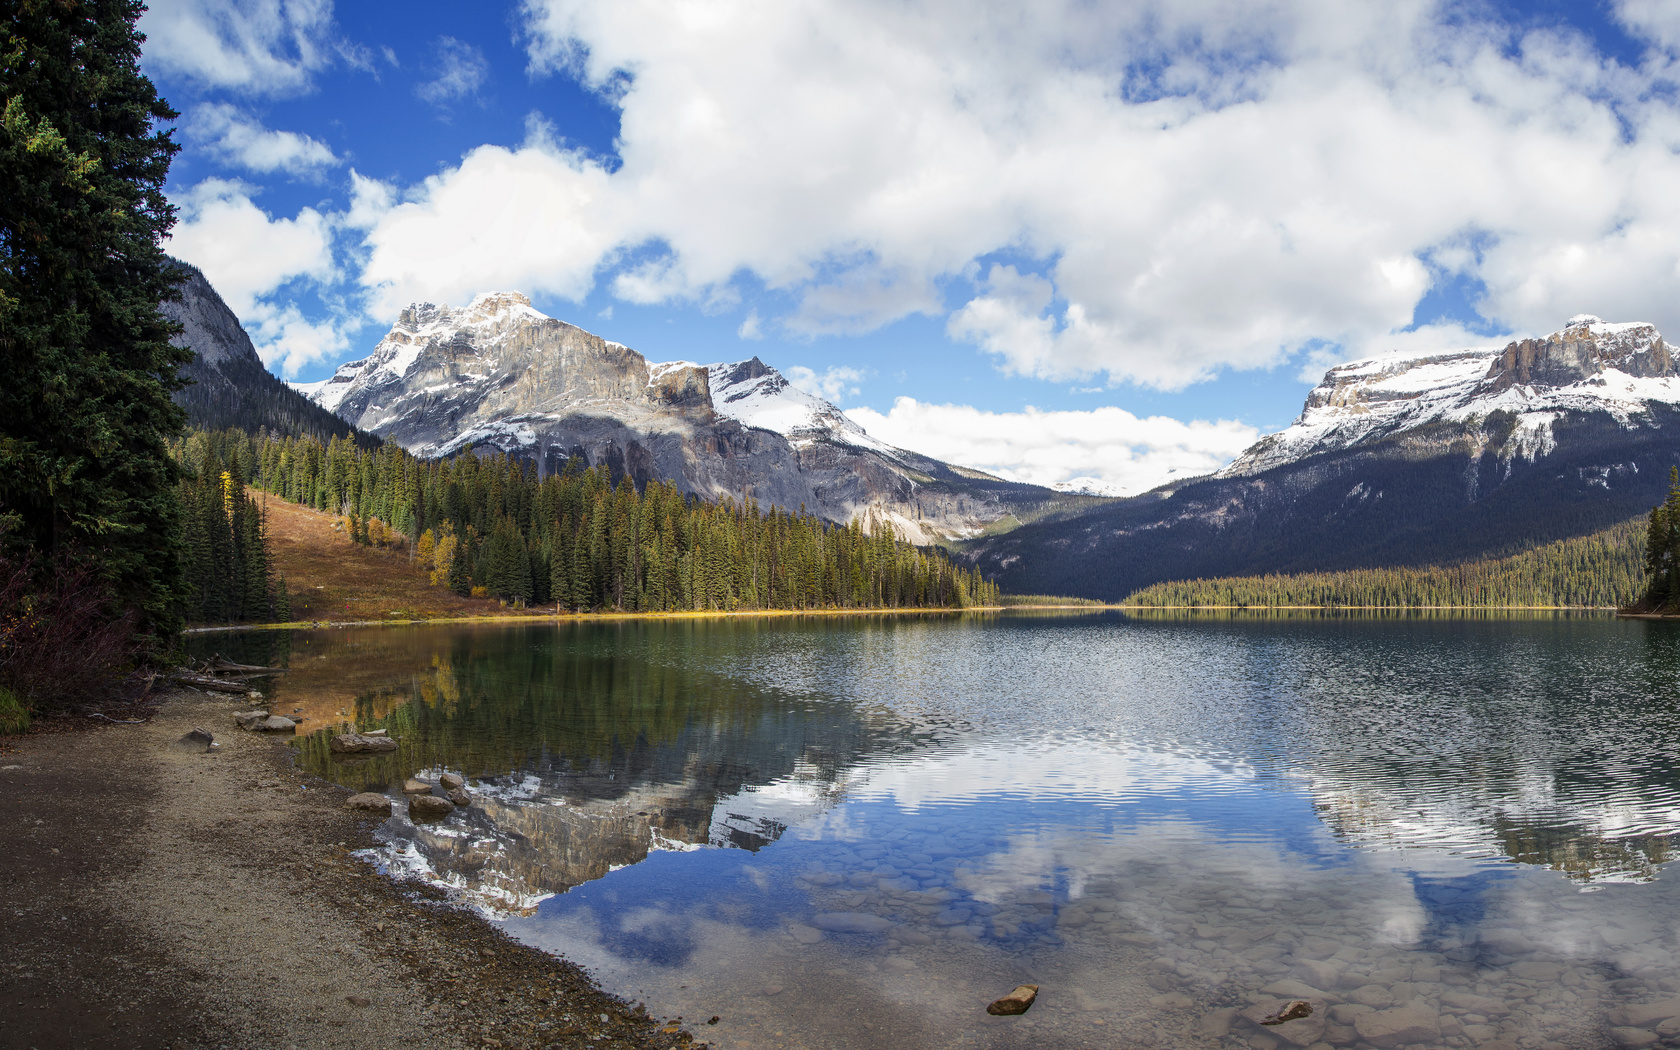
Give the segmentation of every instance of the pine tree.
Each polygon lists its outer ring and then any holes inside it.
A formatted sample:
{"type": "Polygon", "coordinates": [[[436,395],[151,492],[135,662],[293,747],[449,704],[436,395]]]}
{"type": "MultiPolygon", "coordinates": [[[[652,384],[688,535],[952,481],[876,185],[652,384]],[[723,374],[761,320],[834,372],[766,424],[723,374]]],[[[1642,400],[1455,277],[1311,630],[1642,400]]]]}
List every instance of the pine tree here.
{"type": "Polygon", "coordinates": [[[171,330],[157,304],[179,293],[160,245],[175,219],[163,189],[176,144],[156,124],[177,117],[139,69],[138,0],[15,0],[0,28],[0,365],[0,507],[17,518],[8,538],[47,551],[80,548],[110,582],[120,603],[139,612],[141,628],[163,638],[178,628],[182,587],[177,472],[166,445],[185,417],[169,398],[191,353],[170,344],[171,330]]]}

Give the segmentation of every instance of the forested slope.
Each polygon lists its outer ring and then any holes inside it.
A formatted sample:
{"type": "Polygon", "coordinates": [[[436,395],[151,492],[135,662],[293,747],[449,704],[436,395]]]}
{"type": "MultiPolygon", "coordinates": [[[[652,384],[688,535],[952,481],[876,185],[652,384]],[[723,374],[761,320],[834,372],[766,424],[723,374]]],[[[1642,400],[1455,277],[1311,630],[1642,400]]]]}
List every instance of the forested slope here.
{"type": "Polygon", "coordinates": [[[194,437],[208,448],[183,456],[190,461],[208,455],[244,483],[297,503],[345,515],[351,536],[364,544],[410,546],[417,558],[430,562],[437,581],[460,594],[484,593],[518,603],[626,611],[960,607],[996,603],[996,587],[937,552],[921,550],[882,529],[869,536],[859,525],[837,526],[809,514],[728,501],[712,503],[685,496],[670,482],[652,481],[639,491],[626,478],[613,488],[605,470],[572,468],[539,478],[533,466],[496,454],[482,457],[467,451],[449,460],[421,460],[393,445],[364,450],[348,439],[272,438],[231,430],[194,437]]]}
{"type": "Polygon", "coordinates": [[[1245,607],[1334,606],[1398,608],[1413,607],[1619,607],[1634,601],[1645,587],[1646,522],[1634,519],[1592,535],[1551,543],[1509,557],[1474,561],[1451,566],[1398,567],[1329,572],[1214,578],[1159,583],[1130,594],[1122,604],[1158,607],[1231,606],[1245,607]]]}

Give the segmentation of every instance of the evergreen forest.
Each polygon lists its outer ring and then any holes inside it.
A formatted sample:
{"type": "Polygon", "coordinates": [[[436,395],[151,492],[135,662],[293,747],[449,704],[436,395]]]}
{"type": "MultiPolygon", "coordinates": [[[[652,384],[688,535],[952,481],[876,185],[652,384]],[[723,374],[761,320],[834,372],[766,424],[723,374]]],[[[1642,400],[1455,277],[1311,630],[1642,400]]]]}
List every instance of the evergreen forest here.
{"type": "MultiPolygon", "coordinates": [[[[1554,542],[1507,557],[1472,561],[1452,566],[1401,567],[1160,582],[1132,593],[1120,604],[1154,607],[1338,607],[1406,608],[1429,607],[1619,607],[1634,601],[1646,585],[1647,569],[1641,552],[1646,538],[1642,520],[1635,519],[1588,536],[1554,542]]],[[[1677,509],[1675,521],[1680,521],[1680,495],[1671,497],[1677,509]]]]}
{"type": "Polygon", "coordinates": [[[1643,611],[1673,611],[1680,606],[1680,468],[1670,467],[1670,487],[1666,499],[1650,511],[1644,535],[1644,565],[1647,583],[1635,607],[1643,611]]]}
{"type": "MultiPolygon", "coordinates": [[[[730,500],[710,502],[684,496],[672,483],[652,482],[639,492],[627,478],[613,485],[607,471],[573,461],[563,472],[540,478],[532,465],[498,453],[482,456],[468,449],[449,460],[420,460],[393,444],[367,449],[348,438],[280,437],[229,430],[195,433],[179,446],[182,461],[201,464],[195,484],[208,493],[214,474],[292,502],[344,516],[350,537],[363,544],[403,547],[430,570],[434,581],[463,595],[478,594],[521,605],[629,612],[967,607],[998,604],[996,586],[937,551],[921,550],[881,528],[868,535],[859,523],[835,525],[810,514],[730,500]]],[[[255,578],[247,575],[243,600],[261,603],[255,578]]]]}

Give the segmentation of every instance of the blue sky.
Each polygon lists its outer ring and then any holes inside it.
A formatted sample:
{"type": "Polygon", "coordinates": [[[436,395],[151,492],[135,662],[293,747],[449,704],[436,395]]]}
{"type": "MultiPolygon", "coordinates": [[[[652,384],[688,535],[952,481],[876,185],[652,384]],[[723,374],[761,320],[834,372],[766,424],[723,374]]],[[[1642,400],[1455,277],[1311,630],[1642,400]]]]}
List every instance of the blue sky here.
{"type": "Polygon", "coordinates": [[[147,69],[182,115],[171,192],[183,213],[173,250],[203,268],[245,321],[270,367],[292,379],[314,380],[371,349],[407,300],[464,302],[479,290],[520,289],[541,309],[664,361],[764,358],[891,441],[960,462],[984,437],[988,469],[1044,484],[1084,476],[1125,492],[1220,465],[1260,433],[1286,426],[1327,364],[1370,354],[1483,344],[1555,329],[1577,311],[1680,330],[1680,116],[1675,87],[1680,5],[1641,0],[1594,3],[1340,3],[1312,0],[1087,3],[567,0],[478,5],[297,0],[157,0],[144,22],[147,69]]]}

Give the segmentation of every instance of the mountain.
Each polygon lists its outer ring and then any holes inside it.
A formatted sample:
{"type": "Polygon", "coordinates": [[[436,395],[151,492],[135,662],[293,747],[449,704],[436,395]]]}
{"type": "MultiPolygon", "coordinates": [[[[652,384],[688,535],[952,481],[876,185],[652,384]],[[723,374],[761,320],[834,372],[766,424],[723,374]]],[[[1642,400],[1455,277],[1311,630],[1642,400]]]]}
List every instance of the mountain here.
{"type": "Polygon", "coordinates": [[[410,305],[367,358],[341,366],[332,378],[296,388],[344,420],[425,457],[448,456],[468,446],[490,446],[533,462],[544,472],[561,470],[573,456],[640,484],[660,478],[703,498],[744,497],[790,509],[802,507],[834,521],[860,520],[867,529],[886,523],[917,544],[975,535],[1002,520],[1064,505],[1069,498],[1036,486],[1015,484],[876,441],[835,406],[792,387],[782,375],[758,360],[705,366],[688,362],[652,363],[635,351],[540,313],[518,292],[483,293],[461,308],[425,303],[410,305]]]}
{"type": "Polygon", "coordinates": [[[1450,564],[1595,532],[1646,511],[1666,494],[1670,466],[1680,462],[1680,381],[1671,349],[1649,323],[1607,323],[1583,314],[1552,335],[1494,347],[1372,358],[1330,368],[1291,427],[1259,440],[1223,471],[969,544],[967,551],[1009,593],[1047,593],[1118,599],[1143,586],[1166,580],[1400,565],[1450,564]]]}
{"type": "Polygon", "coordinates": [[[195,350],[195,357],[180,373],[192,382],[172,396],[187,412],[189,425],[206,429],[242,428],[252,432],[262,426],[278,434],[312,435],[323,439],[354,434],[354,428],[290,388],[267,370],[236,316],[197,268],[175,259],[170,261],[182,273],[180,300],[161,304],[161,313],[184,326],[175,343],[195,350]]]}

